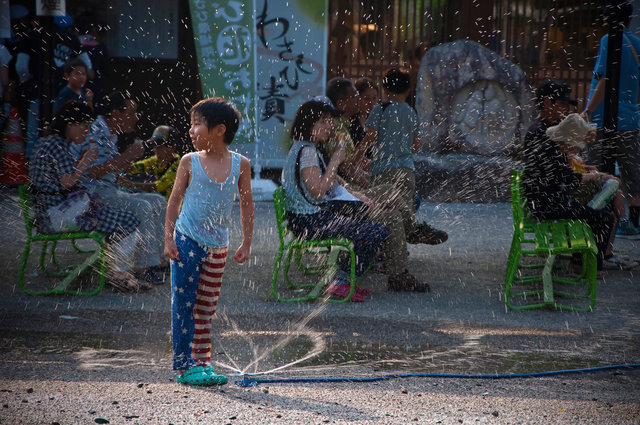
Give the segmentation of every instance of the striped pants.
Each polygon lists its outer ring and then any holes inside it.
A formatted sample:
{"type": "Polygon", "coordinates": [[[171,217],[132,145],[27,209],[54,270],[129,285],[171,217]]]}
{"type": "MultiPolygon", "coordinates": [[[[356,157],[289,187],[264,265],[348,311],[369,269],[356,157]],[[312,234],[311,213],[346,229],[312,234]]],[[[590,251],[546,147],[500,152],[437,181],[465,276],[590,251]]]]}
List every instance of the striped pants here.
{"type": "Polygon", "coordinates": [[[215,313],[221,286],[222,278],[226,262],[227,248],[207,248],[176,231],[176,241],[180,260],[171,262],[173,366],[173,370],[186,370],[195,366],[206,366],[210,364],[211,357],[212,319],[215,313]]]}

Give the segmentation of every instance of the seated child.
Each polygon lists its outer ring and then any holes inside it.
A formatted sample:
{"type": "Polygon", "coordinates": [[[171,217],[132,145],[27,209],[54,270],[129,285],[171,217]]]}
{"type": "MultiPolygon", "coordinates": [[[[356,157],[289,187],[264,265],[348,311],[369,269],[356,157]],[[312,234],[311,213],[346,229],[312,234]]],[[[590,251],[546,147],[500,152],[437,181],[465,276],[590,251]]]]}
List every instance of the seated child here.
{"type": "Polygon", "coordinates": [[[82,60],[75,58],[68,61],[64,66],[63,71],[65,80],[67,80],[67,85],[61,89],[54,102],[53,109],[54,114],[63,104],[70,100],[85,102],[93,111],[93,91],[84,87],[87,81],[87,66],[82,60]]]}
{"type": "Polygon", "coordinates": [[[174,131],[171,127],[163,125],[157,127],[153,133],[152,138],[157,139],[159,142],[154,148],[155,155],[145,159],[137,161],[133,163],[131,169],[127,171],[126,176],[120,176],[119,180],[119,184],[125,187],[148,192],[156,192],[162,195],[168,200],[174,184],[177,170],[180,161],[180,157],[176,152],[177,147],[175,141],[171,136],[174,131]]]}

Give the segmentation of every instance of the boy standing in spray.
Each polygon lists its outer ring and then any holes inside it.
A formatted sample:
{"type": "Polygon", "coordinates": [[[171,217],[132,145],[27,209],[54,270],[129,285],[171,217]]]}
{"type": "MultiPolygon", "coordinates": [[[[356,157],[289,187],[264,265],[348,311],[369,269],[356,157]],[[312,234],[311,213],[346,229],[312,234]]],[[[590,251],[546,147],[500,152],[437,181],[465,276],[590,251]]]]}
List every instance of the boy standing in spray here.
{"type": "Polygon", "coordinates": [[[165,224],[165,255],[171,259],[173,368],[180,372],[176,382],[191,385],[221,385],[227,383],[227,377],[216,374],[211,366],[211,327],[220,291],[229,240],[227,224],[231,214],[232,204],[235,191],[239,192],[243,239],[232,260],[241,264],[249,258],[254,220],[254,206],[251,187],[251,170],[249,160],[241,155],[228,149],[241,122],[241,115],[233,104],[222,98],[216,97],[199,102],[190,109],[191,125],[189,133],[196,151],[185,155],[180,161],[173,190],[168,203],[165,224]]]}

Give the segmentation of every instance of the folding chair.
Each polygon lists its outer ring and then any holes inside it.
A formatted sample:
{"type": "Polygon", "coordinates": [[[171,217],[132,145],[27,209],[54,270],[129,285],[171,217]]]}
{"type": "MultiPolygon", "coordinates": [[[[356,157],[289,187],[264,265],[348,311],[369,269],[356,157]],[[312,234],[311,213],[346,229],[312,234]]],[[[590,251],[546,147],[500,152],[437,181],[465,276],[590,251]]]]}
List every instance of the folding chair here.
{"type": "Polygon", "coordinates": [[[545,220],[537,221],[529,217],[525,208],[526,200],[521,193],[522,170],[513,169],[512,175],[511,191],[514,233],[507,262],[504,299],[508,308],[518,310],[550,307],[562,310],[577,311],[592,311],[596,301],[597,247],[590,226],[579,220],[545,220]],[[574,277],[562,276],[555,266],[557,257],[574,255],[581,254],[582,260],[582,269],[580,274],[574,277]],[[585,298],[589,300],[589,305],[583,307],[559,302],[564,298],[585,298]],[[544,262],[535,262],[536,258],[544,259],[544,262]],[[514,292],[514,287],[520,287],[519,292],[514,292]],[[530,261],[523,262],[524,257],[530,261]]]}
{"type": "Polygon", "coordinates": [[[289,230],[286,210],[284,189],[280,186],[273,194],[275,212],[278,231],[279,246],[273,273],[271,289],[272,294],[277,301],[288,302],[309,301],[319,299],[327,299],[332,302],[348,302],[355,292],[356,279],[355,274],[355,254],[351,240],[346,238],[314,239],[305,240],[294,237],[289,230]],[[338,257],[341,252],[348,253],[350,261],[350,293],[346,298],[338,300],[330,299],[323,294],[323,290],[338,269],[338,257]],[[297,269],[306,275],[322,275],[316,283],[294,283],[289,275],[292,259],[294,259],[297,269]],[[288,298],[281,296],[278,290],[278,280],[279,272],[282,266],[285,254],[283,273],[283,279],[290,290],[306,292],[304,295],[288,298]],[[308,253],[314,254],[316,259],[320,259],[320,264],[305,264],[303,256],[308,253]]]}
{"type": "Polygon", "coordinates": [[[72,294],[90,296],[98,294],[104,288],[106,268],[106,247],[104,241],[104,234],[96,231],[88,232],[70,232],[46,234],[37,233],[34,220],[30,215],[32,204],[32,197],[28,186],[22,185],[18,188],[22,211],[24,218],[27,238],[22,258],[18,281],[20,288],[28,295],[72,294]],[[46,276],[51,277],[64,278],[54,288],[41,290],[29,289],[24,279],[32,242],[42,242],[39,260],[39,268],[46,276]],[[76,251],[80,253],[90,254],[82,263],[62,266],[56,257],[56,250],[58,241],[69,240],[76,251]],[[99,282],[96,288],[89,291],[82,291],[81,288],[73,289],[71,285],[84,271],[93,266],[98,261],[99,282]],[[93,250],[86,250],[79,247],[75,242],[82,239],[95,241],[99,246],[93,250]],[[47,257],[49,257],[49,264],[46,264],[47,257]]]}

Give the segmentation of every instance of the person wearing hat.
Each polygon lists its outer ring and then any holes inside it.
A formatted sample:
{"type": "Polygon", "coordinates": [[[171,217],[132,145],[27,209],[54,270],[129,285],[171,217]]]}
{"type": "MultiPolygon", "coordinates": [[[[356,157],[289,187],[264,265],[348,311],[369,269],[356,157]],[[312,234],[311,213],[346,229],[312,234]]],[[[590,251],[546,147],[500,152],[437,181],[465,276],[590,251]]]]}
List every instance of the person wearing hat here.
{"type": "Polygon", "coordinates": [[[168,126],[163,125],[156,127],[151,138],[156,138],[159,142],[154,147],[154,155],[148,158],[142,159],[133,163],[131,169],[126,172],[126,175],[121,175],[118,182],[123,187],[148,192],[155,192],[164,196],[167,202],[172,191],[181,157],[176,153],[177,147],[176,140],[171,136],[176,131],[168,126]]]}
{"type": "MultiPolygon", "coordinates": [[[[586,148],[588,142],[592,142],[595,138],[595,128],[590,127],[588,123],[577,113],[572,113],[556,125],[548,128],[545,133],[551,140],[557,142],[560,149],[567,157],[568,163],[575,172],[582,174],[595,174],[598,178],[590,180],[572,193],[572,197],[581,203],[585,204],[594,209],[601,209],[611,201],[618,191],[619,181],[615,176],[600,172],[594,167],[586,164],[578,154],[586,148]]],[[[624,211],[624,200],[622,199],[622,211],[624,211]]]]}
{"type": "MultiPolygon", "coordinates": [[[[629,206],[629,218],[631,225],[625,228],[619,226],[618,235],[637,234],[640,230],[640,165],[640,107],[638,103],[640,91],[640,39],[631,33],[629,29],[633,8],[630,2],[625,1],[606,9],[607,19],[611,22],[621,22],[623,26],[618,93],[618,112],[617,129],[611,141],[606,145],[610,147],[608,154],[610,158],[616,161],[619,169],[623,191],[629,206]]],[[[607,74],[607,61],[608,33],[601,38],[596,63],[594,68],[588,101],[582,116],[598,126],[598,139],[589,150],[588,155],[590,162],[601,168],[606,151],[603,144],[604,136],[604,103],[607,74]]]]}
{"type": "Polygon", "coordinates": [[[540,140],[544,140],[546,130],[550,127],[557,124],[571,111],[571,107],[577,105],[577,101],[570,97],[571,89],[567,84],[557,80],[549,79],[538,86],[536,93],[536,106],[539,112],[537,116],[529,127],[525,137],[524,147],[526,156],[528,150],[534,149],[537,144],[540,140]]]}
{"type": "Polygon", "coordinates": [[[602,270],[604,259],[611,233],[614,228],[614,217],[608,209],[595,209],[576,201],[570,194],[582,185],[598,179],[599,175],[595,173],[578,174],[570,167],[566,152],[562,148],[563,142],[558,140],[577,140],[583,143],[589,130],[576,121],[574,116],[563,123],[559,123],[569,109],[572,99],[568,97],[567,86],[553,82],[546,82],[538,90],[538,103],[541,107],[539,116],[529,129],[526,138],[528,142],[524,160],[523,188],[527,201],[528,207],[535,218],[543,220],[568,219],[579,219],[585,221],[592,229],[598,249],[598,270],[602,270]]]}
{"type": "Polygon", "coordinates": [[[105,203],[98,193],[90,190],[82,184],[82,175],[94,166],[99,153],[93,145],[78,158],[73,157],[70,147],[83,142],[93,119],[93,111],[84,102],[70,101],[61,107],[54,115],[45,137],[39,143],[29,164],[29,175],[37,227],[40,232],[46,233],[66,231],[99,231],[108,234],[110,253],[108,257],[110,266],[108,282],[116,289],[125,292],[135,292],[151,288],[150,284],[136,279],[132,272],[129,262],[129,254],[141,243],[138,233],[139,219],[133,214],[117,204],[105,203]],[[71,216],[68,211],[75,211],[71,216]]]}
{"type": "MultiPolygon", "coordinates": [[[[590,126],[578,113],[572,113],[556,125],[547,129],[546,134],[551,140],[557,143],[561,152],[566,155],[569,166],[578,174],[591,174],[596,177],[589,180],[570,192],[570,197],[581,204],[597,210],[605,208],[612,209],[615,219],[630,226],[626,215],[624,196],[619,189],[620,181],[617,177],[598,171],[596,167],[587,164],[578,154],[586,148],[588,144],[595,140],[596,132],[595,127],[590,126]]],[[[639,265],[614,255],[613,248],[616,227],[614,223],[604,256],[606,268],[629,268],[639,265]]]]}

